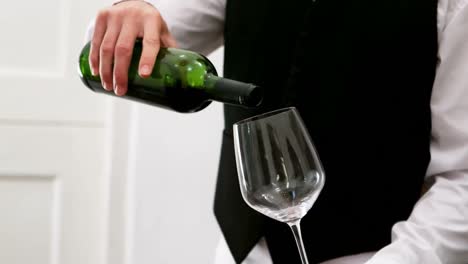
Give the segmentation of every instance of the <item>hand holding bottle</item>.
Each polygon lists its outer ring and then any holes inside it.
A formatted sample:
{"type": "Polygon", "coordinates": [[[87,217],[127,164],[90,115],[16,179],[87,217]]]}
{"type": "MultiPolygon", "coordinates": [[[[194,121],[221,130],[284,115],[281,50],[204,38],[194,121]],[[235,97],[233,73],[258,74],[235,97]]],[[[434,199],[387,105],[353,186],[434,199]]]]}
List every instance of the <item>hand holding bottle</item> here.
{"type": "Polygon", "coordinates": [[[131,0],[118,3],[99,12],[96,19],[89,57],[90,65],[93,75],[100,75],[103,87],[109,91],[113,90],[117,95],[122,96],[127,92],[128,78],[128,71],[136,38],[143,38],[143,48],[139,64],[139,68],[138,72],[141,77],[146,77],[150,76],[153,69],[156,58],[161,46],[170,47],[176,47],[176,42],[170,33],[164,20],[158,10],[150,4],[140,0],[131,0]]]}

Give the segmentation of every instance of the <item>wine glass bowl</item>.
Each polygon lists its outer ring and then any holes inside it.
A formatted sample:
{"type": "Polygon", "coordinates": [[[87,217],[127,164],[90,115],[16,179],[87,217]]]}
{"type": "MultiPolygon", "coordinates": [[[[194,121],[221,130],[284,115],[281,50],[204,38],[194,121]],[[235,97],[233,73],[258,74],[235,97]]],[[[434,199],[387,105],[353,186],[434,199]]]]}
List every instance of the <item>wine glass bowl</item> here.
{"type": "Polygon", "coordinates": [[[293,229],[303,262],[307,264],[307,260],[300,236],[299,222],[314,204],[325,183],[325,174],[315,148],[304,124],[297,110],[292,107],[277,110],[253,117],[239,122],[234,125],[234,139],[236,160],[241,192],[246,203],[255,210],[273,219],[289,224],[293,229]]]}
{"type": "Polygon", "coordinates": [[[321,174],[316,171],[311,171],[305,178],[303,181],[296,181],[279,184],[273,184],[267,185],[262,188],[258,188],[255,192],[242,192],[245,201],[250,207],[263,214],[280,222],[289,223],[299,220],[306,215],[306,214],[315,202],[323,186],[323,178],[321,174]]]}

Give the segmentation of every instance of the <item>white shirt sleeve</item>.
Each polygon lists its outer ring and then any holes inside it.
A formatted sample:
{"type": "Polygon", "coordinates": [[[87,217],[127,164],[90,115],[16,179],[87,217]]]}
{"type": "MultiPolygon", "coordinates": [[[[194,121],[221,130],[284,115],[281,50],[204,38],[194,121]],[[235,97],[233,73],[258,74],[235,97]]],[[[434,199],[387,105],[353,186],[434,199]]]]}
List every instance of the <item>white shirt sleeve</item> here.
{"type": "Polygon", "coordinates": [[[178,42],[180,48],[196,51],[206,55],[223,45],[224,39],[224,23],[226,0],[146,0],[150,3],[157,7],[168,25],[170,31],[178,42]]]}
{"type": "Polygon", "coordinates": [[[427,175],[427,183],[432,186],[416,205],[411,216],[407,221],[398,223],[392,228],[392,243],[377,253],[367,264],[414,264],[418,263],[431,264],[468,264],[468,1],[441,1],[439,8],[439,25],[443,30],[439,37],[439,53],[440,63],[438,67],[431,101],[432,121],[431,160],[427,175]]]}
{"type": "MultiPolygon", "coordinates": [[[[170,31],[177,41],[180,48],[195,51],[207,55],[222,45],[224,41],[224,23],[226,0],[145,0],[150,3],[158,9],[168,25],[170,31]]],[[[91,41],[94,30],[94,20],[89,23],[85,36],[85,42],[91,41]]]]}

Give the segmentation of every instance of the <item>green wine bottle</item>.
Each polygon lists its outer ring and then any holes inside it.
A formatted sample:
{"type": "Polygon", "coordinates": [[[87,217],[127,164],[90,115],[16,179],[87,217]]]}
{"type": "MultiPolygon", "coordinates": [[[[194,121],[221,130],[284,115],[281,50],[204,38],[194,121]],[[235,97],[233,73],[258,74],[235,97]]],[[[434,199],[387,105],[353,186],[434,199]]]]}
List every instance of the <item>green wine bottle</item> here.
{"type": "MultiPolygon", "coordinates": [[[[128,90],[123,98],[185,113],[196,112],[203,109],[213,101],[248,107],[256,107],[261,103],[263,96],[262,88],[254,85],[218,77],[214,65],[205,57],[197,53],[185,50],[170,48],[162,48],[158,54],[152,74],[147,78],[140,77],[138,73],[138,67],[142,49],[142,41],[136,40],[129,69],[128,90]]],[[[90,42],[81,51],[79,62],[79,69],[80,77],[84,84],[93,91],[110,95],[115,93],[106,91],[102,86],[100,77],[92,75],[89,63],[90,42]]]]}

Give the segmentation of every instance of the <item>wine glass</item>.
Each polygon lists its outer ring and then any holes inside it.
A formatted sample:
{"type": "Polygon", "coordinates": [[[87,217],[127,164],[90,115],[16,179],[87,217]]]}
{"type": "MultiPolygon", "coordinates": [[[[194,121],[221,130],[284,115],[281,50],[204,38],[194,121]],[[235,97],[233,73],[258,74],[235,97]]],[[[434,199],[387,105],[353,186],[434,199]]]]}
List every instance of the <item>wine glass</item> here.
{"type": "Polygon", "coordinates": [[[237,167],[241,192],[246,203],[255,210],[271,218],[288,224],[291,228],[295,238],[303,264],[308,264],[307,256],[304,248],[300,226],[300,221],[313,205],[324,186],[325,178],[324,172],[319,158],[305,126],[296,108],[290,107],[259,115],[239,122],[234,125],[234,141],[237,167]]]}

